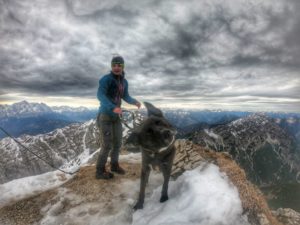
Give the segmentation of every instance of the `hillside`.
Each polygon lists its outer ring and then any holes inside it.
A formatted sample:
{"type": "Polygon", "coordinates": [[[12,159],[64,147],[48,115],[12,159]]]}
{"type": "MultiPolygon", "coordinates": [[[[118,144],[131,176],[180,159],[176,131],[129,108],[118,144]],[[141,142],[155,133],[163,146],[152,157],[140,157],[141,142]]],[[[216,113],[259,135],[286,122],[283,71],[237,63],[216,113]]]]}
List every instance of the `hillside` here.
{"type": "MultiPolygon", "coordinates": [[[[18,141],[24,144],[29,149],[54,166],[59,167],[67,163],[72,164],[80,164],[83,157],[86,157],[94,152],[99,148],[97,144],[97,135],[98,129],[95,129],[95,121],[92,120],[81,124],[79,123],[73,124],[46,134],[42,134],[34,136],[24,135],[18,138],[18,141]]],[[[10,138],[5,138],[0,141],[0,150],[1,154],[0,163],[0,183],[4,183],[17,178],[20,178],[39,174],[53,170],[49,165],[39,159],[28,151],[19,146],[10,138]]]]}
{"type": "Polygon", "coordinates": [[[295,136],[284,129],[277,124],[276,121],[263,114],[253,114],[246,117],[236,120],[224,125],[216,126],[212,128],[193,133],[190,140],[200,145],[219,152],[228,152],[233,158],[246,172],[252,182],[261,185],[272,185],[287,182],[295,182],[299,181],[300,161],[300,153],[295,136]]]}

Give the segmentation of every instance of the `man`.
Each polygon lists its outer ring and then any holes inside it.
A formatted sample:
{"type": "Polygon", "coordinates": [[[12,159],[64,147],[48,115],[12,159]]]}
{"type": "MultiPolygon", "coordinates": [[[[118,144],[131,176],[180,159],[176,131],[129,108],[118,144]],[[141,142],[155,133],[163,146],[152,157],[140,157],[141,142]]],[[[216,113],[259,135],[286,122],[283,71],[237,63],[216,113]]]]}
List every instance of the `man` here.
{"type": "Polygon", "coordinates": [[[119,117],[122,113],[121,104],[121,98],[130,104],[135,105],[140,109],[141,103],[130,96],[128,92],[128,83],[125,78],[124,65],[124,59],[120,56],[113,56],[111,63],[111,72],[100,79],[97,97],[100,103],[99,113],[97,117],[97,124],[100,130],[101,142],[101,150],[97,160],[96,173],[96,179],[109,179],[113,178],[113,174],[105,169],[105,167],[109,152],[111,159],[111,171],[120,174],[125,174],[125,170],[121,168],[118,162],[119,158],[119,153],[122,142],[122,125],[119,117]]]}

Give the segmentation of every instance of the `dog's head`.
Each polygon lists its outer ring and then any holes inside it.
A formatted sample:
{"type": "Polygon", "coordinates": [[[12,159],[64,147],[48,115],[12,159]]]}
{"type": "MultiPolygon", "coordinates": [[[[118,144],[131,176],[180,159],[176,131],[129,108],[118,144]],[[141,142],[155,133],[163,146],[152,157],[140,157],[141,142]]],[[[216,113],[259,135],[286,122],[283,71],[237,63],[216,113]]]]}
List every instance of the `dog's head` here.
{"type": "Polygon", "coordinates": [[[127,143],[140,146],[153,152],[161,152],[167,149],[174,143],[176,131],[174,127],[165,119],[161,110],[155,107],[151,103],[144,102],[148,112],[148,117],[136,130],[131,133],[126,142],[127,143]]]}

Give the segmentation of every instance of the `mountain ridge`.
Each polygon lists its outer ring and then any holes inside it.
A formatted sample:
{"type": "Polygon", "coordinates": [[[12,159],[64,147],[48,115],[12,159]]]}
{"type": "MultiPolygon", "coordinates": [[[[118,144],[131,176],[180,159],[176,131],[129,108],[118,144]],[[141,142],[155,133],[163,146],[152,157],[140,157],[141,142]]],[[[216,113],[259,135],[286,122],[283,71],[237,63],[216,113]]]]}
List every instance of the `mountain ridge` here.
{"type": "Polygon", "coordinates": [[[298,154],[298,147],[295,138],[281,128],[274,120],[261,113],[256,113],[224,125],[217,126],[213,128],[194,133],[191,138],[193,142],[214,150],[219,152],[224,151],[228,152],[246,171],[250,177],[251,182],[262,185],[272,184],[283,181],[284,179],[291,180],[295,180],[299,182],[300,168],[300,154],[298,154]]]}
{"type": "MultiPolygon", "coordinates": [[[[91,154],[98,149],[97,141],[98,131],[95,126],[95,120],[91,120],[85,123],[75,123],[62,128],[57,129],[49,133],[33,136],[27,135],[23,135],[17,139],[21,143],[56,167],[59,167],[68,161],[73,159],[86,151],[91,154]]],[[[0,149],[2,157],[0,159],[0,183],[4,183],[14,179],[32,175],[36,175],[53,170],[50,166],[38,159],[32,154],[16,144],[13,139],[8,137],[0,140],[0,149]]]]}

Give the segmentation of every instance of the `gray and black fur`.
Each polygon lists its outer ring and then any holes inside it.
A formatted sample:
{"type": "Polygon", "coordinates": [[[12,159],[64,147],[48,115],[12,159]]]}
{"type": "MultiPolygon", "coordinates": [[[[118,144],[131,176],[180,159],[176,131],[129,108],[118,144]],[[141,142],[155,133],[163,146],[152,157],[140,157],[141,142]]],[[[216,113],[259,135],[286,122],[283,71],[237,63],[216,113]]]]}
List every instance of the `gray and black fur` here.
{"type": "Polygon", "coordinates": [[[146,184],[147,184],[150,172],[150,166],[154,167],[158,166],[163,174],[164,179],[160,201],[161,202],[165,202],[168,198],[168,185],[170,177],[173,161],[175,154],[175,149],[174,144],[176,131],[172,125],[165,119],[161,110],[153,106],[152,104],[145,102],[144,105],[146,106],[148,113],[148,118],[139,126],[137,130],[133,131],[127,140],[126,143],[134,144],[140,147],[142,154],[142,165],[141,174],[140,191],[138,200],[134,208],[135,210],[143,208],[145,193],[146,184]]]}

